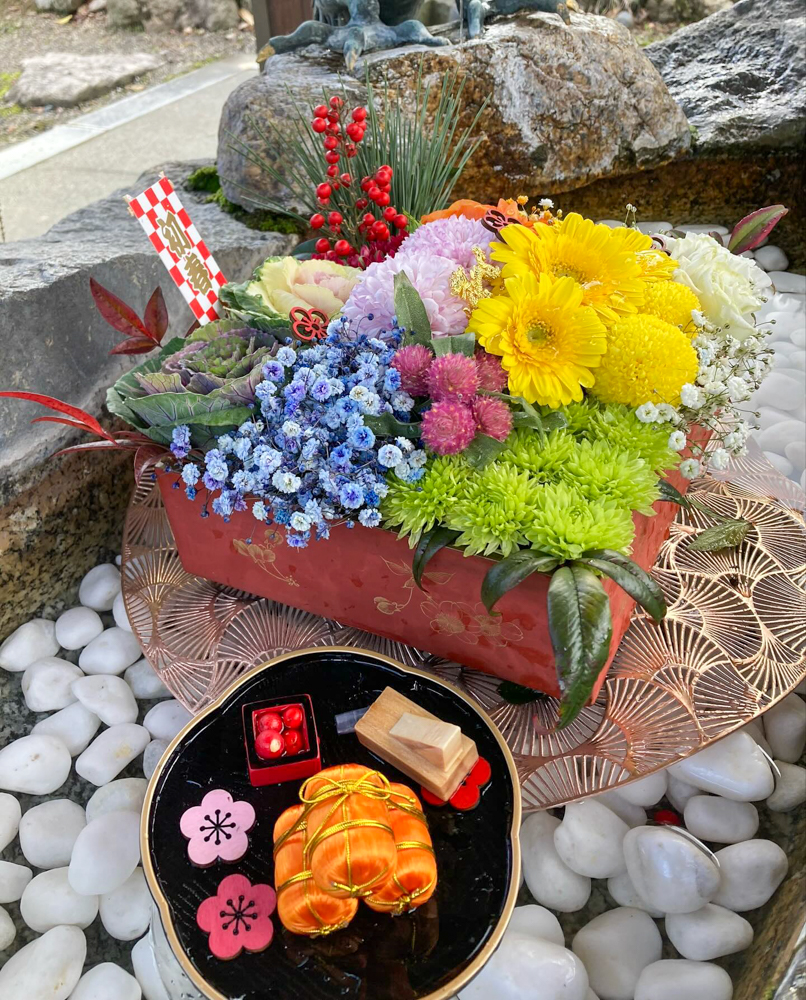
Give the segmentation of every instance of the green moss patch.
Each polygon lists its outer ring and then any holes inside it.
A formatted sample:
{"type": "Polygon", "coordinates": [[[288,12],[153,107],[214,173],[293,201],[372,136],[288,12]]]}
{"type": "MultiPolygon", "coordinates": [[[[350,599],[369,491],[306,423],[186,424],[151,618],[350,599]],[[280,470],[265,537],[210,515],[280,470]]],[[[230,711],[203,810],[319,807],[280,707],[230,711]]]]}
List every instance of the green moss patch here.
{"type": "Polygon", "coordinates": [[[217,203],[221,209],[248,227],[263,232],[276,232],[286,234],[300,234],[305,231],[303,226],[296,220],[288,216],[281,215],[264,210],[248,211],[225,197],[217,170],[214,165],[207,165],[200,168],[190,175],[185,183],[187,188],[193,191],[206,192],[210,195],[207,201],[217,203]]]}

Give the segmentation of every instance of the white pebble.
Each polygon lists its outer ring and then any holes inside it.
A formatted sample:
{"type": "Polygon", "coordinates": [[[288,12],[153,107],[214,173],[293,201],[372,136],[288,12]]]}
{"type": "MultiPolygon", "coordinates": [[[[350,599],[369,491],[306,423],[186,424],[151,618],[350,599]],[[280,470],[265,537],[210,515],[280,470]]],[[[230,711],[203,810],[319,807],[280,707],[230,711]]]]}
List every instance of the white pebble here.
{"type": "Polygon", "coordinates": [[[144,1000],[170,1000],[170,999],[159,972],[149,935],[140,939],[133,947],[131,953],[132,966],[137,980],[142,990],[144,1000]]]}
{"type": "Polygon", "coordinates": [[[124,678],[131,688],[136,698],[146,700],[168,697],[170,693],[154,670],[144,657],[126,669],[124,678]]]}
{"type": "Polygon", "coordinates": [[[637,891],[628,872],[622,873],[607,880],[608,892],[616,903],[620,906],[636,908],[647,911],[654,919],[664,916],[663,912],[653,908],[646,903],[637,891]]]}
{"type": "Polygon", "coordinates": [[[554,831],[554,841],[557,852],[566,865],[578,874],[594,878],[607,878],[618,874],[626,869],[622,844],[629,827],[612,811],[595,799],[586,799],[566,806],[562,824],[554,831]]]}
{"type": "Polygon", "coordinates": [[[85,809],[77,802],[64,798],[48,800],[28,810],[22,818],[19,830],[20,845],[26,861],[38,869],[52,869],[68,865],[75,842],[86,825],[85,809]]]}
{"type": "Polygon", "coordinates": [[[16,937],[16,926],[12,918],[4,908],[0,905],[0,952],[7,950],[13,943],[16,937]]]}
{"type": "Polygon", "coordinates": [[[159,739],[170,742],[176,735],[192,718],[191,713],[177,700],[171,699],[159,703],[151,708],[143,720],[143,724],[154,739],[159,739]]]}
{"type": "Polygon", "coordinates": [[[556,916],[543,906],[533,904],[518,906],[514,910],[507,929],[510,932],[528,935],[543,940],[551,942],[560,946],[564,946],[565,942],[563,930],[556,916]]]}
{"type": "Polygon", "coordinates": [[[61,740],[53,736],[36,734],[23,737],[5,746],[0,752],[0,789],[39,795],[50,794],[62,786],[70,773],[71,759],[68,749],[61,740]]]}
{"type": "Polygon", "coordinates": [[[123,884],[116,889],[100,897],[100,914],[102,923],[107,932],[114,938],[123,941],[131,941],[141,937],[148,929],[151,920],[152,902],[142,868],[137,867],[123,884]]]}
{"type": "Polygon", "coordinates": [[[586,1000],[589,980],[583,964],[576,955],[559,945],[522,934],[507,931],[498,948],[477,976],[459,994],[460,1000],[521,1000],[531,995],[536,996],[535,990],[538,983],[540,1000],[586,1000]]]}
{"type": "Polygon", "coordinates": [[[122,592],[116,596],[112,610],[114,621],[117,626],[131,633],[132,629],[126,611],[122,592]]]}
{"type": "Polygon", "coordinates": [[[684,811],[686,803],[691,797],[702,794],[700,789],[672,773],[667,770],[668,778],[667,797],[674,808],[682,815],[684,811]]]}
{"type": "Polygon", "coordinates": [[[773,371],[768,375],[754,396],[754,406],[772,405],[782,410],[788,411],[797,409],[803,404],[804,398],[802,382],[778,371],[773,371]]]}
{"type": "Polygon", "coordinates": [[[0,667],[12,672],[23,672],[30,664],[45,657],[54,656],[59,650],[59,644],[55,637],[55,623],[38,617],[18,627],[0,646],[0,667]]]}
{"type": "Polygon", "coordinates": [[[17,901],[21,897],[25,887],[30,881],[34,873],[26,866],[0,860],[0,903],[4,904],[17,901]]]}
{"type": "Polygon", "coordinates": [[[87,822],[91,822],[104,814],[117,811],[129,811],[140,813],[143,804],[148,782],[144,778],[132,777],[112,781],[98,788],[87,802],[86,809],[87,822]]]}
{"type": "Polygon", "coordinates": [[[72,684],[72,691],[76,698],[91,712],[98,716],[102,722],[108,726],[135,722],[138,715],[138,706],[131,688],[121,677],[110,675],[97,675],[83,677],[72,684]]]}
{"type": "Polygon", "coordinates": [[[82,605],[98,611],[110,611],[121,586],[120,573],[117,567],[112,564],[102,564],[90,570],[81,581],[79,588],[79,600],[82,605]]]}
{"type": "Polygon", "coordinates": [[[82,930],[74,926],[58,926],[33,941],[10,958],[0,971],[0,996],[16,1000],[67,1000],[79,980],[86,955],[86,940],[82,930]]]}
{"type": "Polygon", "coordinates": [[[126,881],[135,869],[140,859],[139,836],[140,815],[132,812],[117,811],[105,814],[89,823],[77,839],[69,867],[69,881],[74,890],[83,895],[101,895],[112,892],[126,881]]]}
{"type": "Polygon", "coordinates": [[[122,556],[123,555],[120,554],[116,555],[114,561],[116,566],[119,567],[122,565],[122,556]]]}
{"type": "Polygon", "coordinates": [[[82,976],[75,990],[70,996],[70,1000],[141,1000],[142,992],[137,980],[119,966],[112,963],[103,963],[94,967],[82,976]]]}
{"type": "Polygon", "coordinates": [[[148,731],[142,726],[131,723],[127,723],[112,727],[102,732],[84,752],[77,758],[75,766],[77,774],[98,786],[105,784],[113,779],[130,763],[143,752],[149,741],[148,731]]]}
{"type": "Polygon", "coordinates": [[[145,749],[143,757],[143,769],[146,780],[151,778],[159,762],[169,745],[167,741],[163,740],[152,740],[145,749]]]}
{"type": "Polygon", "coordinates": [[[90,712],[79,702],[74,703],[37,723],[32,730],[32,734],[53,736],[61,740],[67,748],[70,755],[74,757],[83,752],[92,740],[100,726],[100,720],[94,713],[90,712]]]}
{"type": "Polygon", "coordinates": [[[655,805],[667,792],[667,776],[665,771],[661,770],[642,778],[617,786],[616,792],[629,802],[642,807],[655,805]]]}
{"type": "Polygon", "coordinates": [[[737,802],[718,796],[697,795],[691,798],[686,805],[684,813],[685,826],[693,835],[701,840],[725,844],[735,844],[755,837],[759,824],[758,812],[755,806],[748,802],[737,802]]]}
{"type": "Polygon", "coordinates": [[[67,866],[41,872],[25,887],[20,904],[21,917],[29,928],[39,933],[43,933],[59,925],[74,925],[83,929],[92,924],[99,912],[99,896],[78,894],[69,883],[67,866]]]}
{"type": "Polygon", "coordinates": [[[719,966],[713,964],[671,959],[659,961],[644,970],[636,986],[634,1000],[723,1000],[732,1000],[733,992],[732,982],[727,972],[719,966]]]}
{"type": "Polygon", "coordinates": [[[731,734],[684,760],[670,766],[670,772],[703,790],[738,801],[756,801],[767,797],[773,792],[773,776],[768,761],[752,737],[748,733],[740,731],[731,734]]]}
{"type": "Polygon", "coordinates": [[[690,233],[709,234],[715,232],[725,236],[729,235],[730,231],[727,227],[715,224],[680,224],[674,228],[686,233],[690,233]]]}
{"type": "Polygon", "coordinates": [[[554,831],[560,825],[559,820],[545,812],[537,812],[526,817],[520,832],[523,868],[526,883],[533,897],[541,904],[556,911],[568,913],[582,909],[590,898],[591,880],[571,870],[559,857],[554,842],[554,831]]]}
{"type": "Polygon", "coordinates": [[[652,235],[658,233],[666,232],[674,228],[670,222],[662,221],[651,221],[649,222],[639,222],[637,225],[638,230],[645,234],[652,235]]]}
{"type": "Polygon", "coordinates": [[[788,812],[806,801],[806,768],[780,760],[775,761],[781,773],[776,780],[776,787],[774,793],[766,800],[768,808],[775,812],[788,812]]]}
{"type": "Polygon", "coordinates": [[[666,913],[682,913],[695,911],[714,898],[720,886],[720,872],[710,857],[683,835],[665,827],[643,827],[629,831],[624,839],[624,850],[628,872],[638,893],[651,908],[666,913]]]}
{"type": "Polygon", "coordinates": [[[45,712],[63,709],[76,700],[71,690],[72,683],[84,675],[77,666],[57,657],[49,657],[37,661],[27,667],[23,674],[21,687],[27,707],[34,712],[45,712]]]}
{"type": "Polygon", "coordinates": [[[803,469],[806,464],[806,441],[793,441],[785,446],[785,455],[793,464],[798,469],[803,469]]]}
{"type": "Polygon", "coordinates": [[[86,674],[121,674],[141,656],[141,649],[135,636],[130,632],[115,626],[107,629],[83,649],[79,658],[79,665],[86,674]]]}
{"type": "Polygon", "coordinates": [[[789,265],[789,261],[787,255],[779,247],[772,245],[767,245],[758,248],[755,252],[755,258],[758,265],[765,271],[786,271],[789,265]]]}
{"type": "Polygon", "coordinates": [[[744,950],[752,943],[754,933],[752,925],[737,913],[715,904],[707,904],[702,909],[688,914],[671,914],[666,917],[665,926],[667,936],[682,957],[694,961],[709,961],[744,950]]]}
{"type": "Polygon", "coordinates": [[[104,628],[103,623],[97,612],[88,607],[76,607],[62,613],[56,621],[55,626],[55,637],[61,647],[67,650],[77,650],[82,648],[103,632],[104,628]]]}
{"type": "Polygon", "coordinates": [[[782,270],[770,270],[769,275],[773,282],[776,291],[780,293],[785,292],[801,295],[806,295],[806,276],[782,270]]]}
{"type": "Polygon", "coordinates": [[[760,717],[746,724],[742,729],[750,734],[759,746],[760,746],[772,757],[772,752],[764,732],[762,723],[760,717]]]}
{"type": "Polygon", "coordinates": [[[713,902],[736,912],[743,912],[754,909],[764,904],[773,894],[785,877],[788,869],[788,860],[784,851],[771,840],[756,839],[726,847],[715,853],[720,862],[721,882],[719,891],[713,898],[713,902]]]}
{"type": "Polygon", "coordinates": [[[755,434],[755,439],[763,451],[781,455],[785,452],[786,445],[793,441],[801,440],[803,433],[803,422],[795,419],[780,419],[755,434]]]}
{"type": "Polygon", "coordinates": [[[631,828],[644,825],[647,821],[647,812],[641,807],[633,804],[622,797],[619,792],[612,790],[595,795],[596,800],[606,806],[631,828]]]}
{"type": "Polygon", "coordinates": [[[591,988],[604,1000],[633,1000],[636,984],[643,969],[660,959],[662,948],[661,936],[653,920],[646,912],[633,908],[619,907],[599,915],[583,927],[575,936],[572,943],[572,950],[582,961],[587,970],[591,988]]]}
{"type": "Polygon", "coordinates": [[[774,757],[789,763],[797,763],[806,745],[806,703],[798,695],[791,693],[767,711],[763,718],[764,729],[774,757]]]}
{"type": "Polygon", "coordinates": [[[0,791],[0,852],[14,840],[18,833],[21,815],[21,807],[19,802],[13,795],[0,791]]]}
{"type": "Polygon", "coordinates": [[[763,454],[773,467],[784,476],[788,478],[792,475],[794,468],[791,462],[782,455],[779,455],[766,450],[763,454]]]}

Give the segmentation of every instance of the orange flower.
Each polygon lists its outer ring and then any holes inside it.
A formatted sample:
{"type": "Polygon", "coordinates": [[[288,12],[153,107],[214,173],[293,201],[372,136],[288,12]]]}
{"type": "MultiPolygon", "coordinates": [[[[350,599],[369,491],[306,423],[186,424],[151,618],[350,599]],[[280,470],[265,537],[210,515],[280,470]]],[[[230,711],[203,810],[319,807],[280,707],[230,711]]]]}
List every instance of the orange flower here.
{"type": "Polygon", "coordinates": [[[441,219],[457,216],[464,216],[471,219],[481,219],[493,206],[489,205],[485,205],[470,199],[462,199],[455,202],[446,209],[433,212],[422,217],[420,221],[424,224],[441,219]]]}

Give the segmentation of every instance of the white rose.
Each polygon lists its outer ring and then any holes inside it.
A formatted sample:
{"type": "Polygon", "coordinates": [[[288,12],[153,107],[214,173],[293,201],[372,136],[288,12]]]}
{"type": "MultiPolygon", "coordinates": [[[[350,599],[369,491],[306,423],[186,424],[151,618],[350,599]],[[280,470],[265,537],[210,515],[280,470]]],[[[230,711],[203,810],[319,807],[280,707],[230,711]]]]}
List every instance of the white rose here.
{"type": "Polygon", "coordinates": [[[735,255],[707,234],[688,233],[683,239],[668,239],[667,244],[670,256],[680,264],[674,275],[674,279],[690,288],[699,298],[705,315],[711,323],[727,329],[729,336],[744,340],[755,333],[754,314],[766,300],[764,290],[772,285],[770,277],[751,260],[735,255]]]}

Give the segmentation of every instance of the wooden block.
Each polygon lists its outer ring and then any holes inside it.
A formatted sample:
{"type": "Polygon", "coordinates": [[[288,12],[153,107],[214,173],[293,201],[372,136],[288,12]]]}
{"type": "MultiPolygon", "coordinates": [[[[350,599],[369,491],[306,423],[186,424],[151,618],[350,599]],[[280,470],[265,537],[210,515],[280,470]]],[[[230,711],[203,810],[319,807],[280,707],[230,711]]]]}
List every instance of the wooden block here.
{"type": "Polygon", "coordinates": [[[457,762],[462,751],[461,740],[461,730],[455,725],[405,712],[390,731],[391,735],[445,771],[451,770],[457,762]]]}
{"type": "Polygon", "coordinates": [[[452,796],[478,759],[478,751],[473,740],[461,733],[459,755],[449,769],[445,770],[390,733],[405,713],[437,723],[443,722],[392,688],[386,688],[355,727],[356,734],[361,743],[384,760],[391,764],[439,798],[446,800],[452,796]]]}

